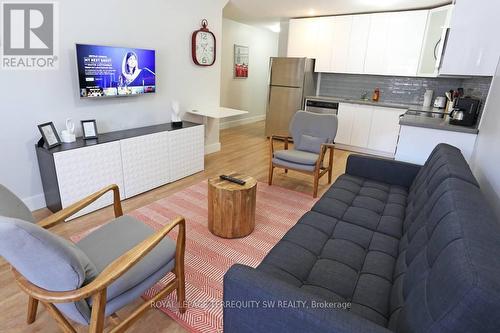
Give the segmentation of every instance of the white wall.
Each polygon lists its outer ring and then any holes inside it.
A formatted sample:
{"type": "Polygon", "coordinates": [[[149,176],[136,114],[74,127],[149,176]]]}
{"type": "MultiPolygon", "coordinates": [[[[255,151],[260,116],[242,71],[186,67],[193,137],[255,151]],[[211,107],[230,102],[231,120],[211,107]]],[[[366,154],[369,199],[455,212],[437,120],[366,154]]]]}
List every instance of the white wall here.
{"type": "Polygon", "coordinates": [[[222,22],[222,9],[227,0],[206,1],[202,0],[155,0],[143,1],[121,0],[88,0],[84,1],[59,1],[60,11],[60,62],[58,71],[0,71],[0,107],[2,115],[0,126],[0,136],[3,147],[2,159],[0,163],[0,183],[4,184],[25,200],[32,209],[44,206],[43,193],[34,146],[40,135],[35,125],[52,120],[58,129],[62,131],[66,117],[78,122],[83,119],[97,119],[99,132],[104,132],[170,121],[170,103],[172,99],[179,100],[183,109],[199,108],[205,106],[218,106],[220,97],[220,61],[210,68],[199,67],[193,64],[191,57],[191,33],[198,29],[203,18],[208,20],[210,28],[220,41],[222,22]],[[156,49],[157,93],[144,96],[99,100],[81,100],[79,96],[75,55],[75,42],[152,49],[156,49]]]}
{"type": "Polygon", "coordinates": [[[286,57],[288,53],[288,47],[289,27],[289,20],[285,21],[280,22],[279,44],[278,52],[278,56],[281,57],[286,57]]]}
{"type": "Polygon", "coordinates": [[[224,18],[222,31],[222,53],[221,57],[222,61],[221,76],[221,106],[248,111],[247,115],[235,117],[227,118],[221,121],[221,128],[227,127],[253,121],[263,120],[265,117],[268,95],[269,69],[269,58],[277,56],[278,49],[278,34],[264,28],[256,27],[244,24],[228,19],[224,18]],[[234,44],[249,46],[249,77],[245,79],[235,79],[233,76],[233,52],[234,44]]]}
{"type": "Polygon", "coordinates": [[[472,166],[473,171],[480,184],[482,190],[496,212],[500,219],[500,122],[500,62],[495,76],[493,79],[481,120],[478,137],[476,143],[476,147],[473,155],[472,166]]]}

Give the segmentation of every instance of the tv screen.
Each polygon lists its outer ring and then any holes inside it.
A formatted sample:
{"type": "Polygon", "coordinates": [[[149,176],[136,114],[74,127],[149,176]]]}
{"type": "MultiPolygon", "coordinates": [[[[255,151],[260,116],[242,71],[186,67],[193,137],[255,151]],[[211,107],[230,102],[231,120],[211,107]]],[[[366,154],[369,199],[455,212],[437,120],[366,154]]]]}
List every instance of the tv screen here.
{"type": "Polygon", "coordinates": [[[86,98],[135,95],[139,94],[154,93],[156,89],[155,58],[155,50],[128,48],[77,44],[76,48],[78,71],[79,75],[80,95],[82,98],[86,98]]]}

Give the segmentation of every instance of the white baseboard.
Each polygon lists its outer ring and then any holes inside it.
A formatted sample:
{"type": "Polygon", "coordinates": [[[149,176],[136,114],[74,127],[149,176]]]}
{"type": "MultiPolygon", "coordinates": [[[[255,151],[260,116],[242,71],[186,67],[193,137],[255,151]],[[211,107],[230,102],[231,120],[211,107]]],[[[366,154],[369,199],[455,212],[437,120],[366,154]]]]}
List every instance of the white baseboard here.
{"type": "Polygon", "coordinates": [[[208,145],[205,145],[205,155],[217,152],[221,150],[221,143],[219,142],[211,144],[208,145]]]}
{"type": "Polygon", "coordinates": [[[43,193],[37,195],[21,199],[31,211],[37,210],[43,208],[47,207],[46,206],[45,198],[43,193]]]}
{"type": "Polygon", "coordinates": [[[222,122],[220,124],[220,129],[225,129],[233,127],[239,126],[256,122],[265,120],[267,115],[263,114],[265,115],[260,115],[256,116],[233,120],[222,122]]]}

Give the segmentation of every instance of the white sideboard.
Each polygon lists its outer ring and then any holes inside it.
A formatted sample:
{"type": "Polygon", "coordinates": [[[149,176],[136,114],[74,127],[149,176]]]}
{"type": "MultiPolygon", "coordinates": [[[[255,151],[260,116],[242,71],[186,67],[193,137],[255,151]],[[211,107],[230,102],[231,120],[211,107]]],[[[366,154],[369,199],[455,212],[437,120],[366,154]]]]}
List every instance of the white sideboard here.
{"type": "MultiPolygon", "coordinates": [[[[102,134],[95,140],[86,141],[80,138],[74,143],[65,144],[51,149],[36,146],[37,154],[47,207],[54,212],[64,208],[110,184],[117,184],[120,188],[120,196],[125,199],[188,176],[204,169],[204,125],[183,122],[183,128],[176,128],[169,124],[165,124],[102,134]]],[[[110,192],[71,218],[86,214],[111,204],[113,199],[110,192]]]]}

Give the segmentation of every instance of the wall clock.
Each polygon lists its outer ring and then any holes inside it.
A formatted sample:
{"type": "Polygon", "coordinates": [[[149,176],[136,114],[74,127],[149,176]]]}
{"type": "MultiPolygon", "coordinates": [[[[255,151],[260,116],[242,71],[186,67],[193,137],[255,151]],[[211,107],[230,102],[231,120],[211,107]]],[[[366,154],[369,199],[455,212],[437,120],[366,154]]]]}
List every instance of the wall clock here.
{"type": "Polygon", "coordinates": [[[201,23],[202,26],[201,29],[194,31],[192,35],[192,57],[195,64],[201,66],[210,66],[214,64],[216,59],[216,39],[214,34],[208,30],[208,22],[205,18],[201,23]]]}

